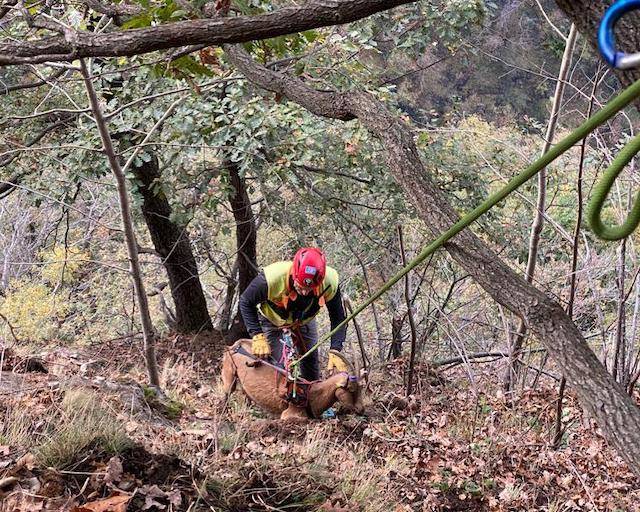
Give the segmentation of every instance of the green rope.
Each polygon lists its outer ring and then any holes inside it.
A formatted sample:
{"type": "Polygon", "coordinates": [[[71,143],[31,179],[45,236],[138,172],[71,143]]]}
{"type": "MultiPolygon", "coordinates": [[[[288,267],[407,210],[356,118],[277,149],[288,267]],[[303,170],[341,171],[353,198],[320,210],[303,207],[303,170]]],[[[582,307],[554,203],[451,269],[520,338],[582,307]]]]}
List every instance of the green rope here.
{"type": "Polygon", "coordinates": [[[612,241],[626,238],[640,225],[640,191],[636,196],[633,206],[626,220],[618,226],[606,226],[601,219],[601,215],[604,203],[616,178],[623,169],[640,150],[640,134],[630,141],[616,157],[593,190],[586,215],[592,230],[599,238],[612,241]]]}
{"type": "MultiPolygon", "coordinates": [[[[387,291],[403,277],[426,259],[449,240],[484,214],[561,155],[630,103],[640,95],[640,80],[638,80],[605,105],[605,106],[523,171],[510,180],[503,188],[492,194],[483,202],[473,210],[465,215],[420,252],[417,256],[396,274],[365,302],[356,309],[337,326],[318,341],[314,346],[291,364],[296,365],[313,352],[323,343],[387,291]]],[[[598,188],[600,202],[594,202],[589,209],[595,222],[596,228],[607,233],[626,233],[631,225],[631,230],[635,229],[640,219],[637,200],[628,221],[618,228],[605,228],[601,223],[599,210],[616,176],[640,148],[640,134],[625,148],[604,175],[603,182],[598,188]]]]}

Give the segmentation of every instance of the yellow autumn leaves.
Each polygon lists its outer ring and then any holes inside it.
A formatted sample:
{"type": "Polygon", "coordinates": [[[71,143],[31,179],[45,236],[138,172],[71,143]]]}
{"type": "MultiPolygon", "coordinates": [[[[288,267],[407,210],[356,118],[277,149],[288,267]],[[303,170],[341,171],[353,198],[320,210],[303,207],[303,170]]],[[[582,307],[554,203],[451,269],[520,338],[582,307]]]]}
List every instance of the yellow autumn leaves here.
{"type": "Polygon", "coordinates": [[[45,341],[54,337],[60,323],[69,312],[69,305],[64,295],[55,292],[62,286],[71,284],[77,279],[82,266],[88,261],[88,253],[80,249],[57,246],[53,250],[43,251],[40,255],[39,268],[13,281],[0,300],[0,312],[5,318],[0,326],[0,337],[7,340],[12,338],[7,321],[11,324],[15,334],[20,341],[32,342],[45,341]]]}

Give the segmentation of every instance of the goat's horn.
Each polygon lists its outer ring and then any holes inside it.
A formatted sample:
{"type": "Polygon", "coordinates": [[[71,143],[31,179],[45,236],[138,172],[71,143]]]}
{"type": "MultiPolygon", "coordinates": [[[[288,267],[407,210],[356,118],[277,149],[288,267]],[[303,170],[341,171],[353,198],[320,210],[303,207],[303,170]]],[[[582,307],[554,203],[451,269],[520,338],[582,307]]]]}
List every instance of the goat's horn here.
{"type": "Polygon", "coordinates": [[[352,375],[354,371],[354,367],[352,363],[346,358],[344,354],[336,350],[330,348],[329,352],[333,354],[342,360],[347,367],[348,371],[349,374],[352,375]]]}

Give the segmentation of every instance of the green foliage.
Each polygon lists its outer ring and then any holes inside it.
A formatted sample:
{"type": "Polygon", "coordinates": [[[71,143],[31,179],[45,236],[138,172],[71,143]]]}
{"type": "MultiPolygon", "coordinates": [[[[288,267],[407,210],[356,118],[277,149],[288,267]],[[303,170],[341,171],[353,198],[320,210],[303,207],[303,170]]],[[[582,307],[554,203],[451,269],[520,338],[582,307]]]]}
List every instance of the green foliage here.
{"type": "Polygon", "coordinates": [[[173,0],[164,0],[158,4],[151,4],[146,0],[138,0],[137,3],[147,10],[138,15],[128,19],[122,24],[122,28],[127,29],[133,29],[146,27],[154,25],[177,21],[183,19],[188,19],[190,16],[188,12],[183,9],[173,0]]]}
{"type": "Polygon", "coordinates": [[[184,56],[177,59],[173,60],[168,64],[160,63],[156,64],[153,68],[154,72],[159,76],[167,76],[178,79],[185,79],[201,77],[212,77],[216,75],[211,69],[197,61],[193,56],[184,56]]]}
{"type": "MultiPolygon", "coordinates": [[[[509,146],[518,138],[518,134],[506,128],[500,129],[477,116],[468,116],[455,124],[444,126],[439,129],[422,131],[418,138],[419,147],[423,150],[424,161],[435,176],[441,189],[446,192],[460,213],[465,213],[479,204],[490,192],[490,183],[500,176],[512,176],[518,168],[519,160],[518,156],[509,146]],[[505,137],[511,137],[510,141],[505,137]]],[[[485,222],[495,216],[495,210],[485,217],[485,222]]]]}

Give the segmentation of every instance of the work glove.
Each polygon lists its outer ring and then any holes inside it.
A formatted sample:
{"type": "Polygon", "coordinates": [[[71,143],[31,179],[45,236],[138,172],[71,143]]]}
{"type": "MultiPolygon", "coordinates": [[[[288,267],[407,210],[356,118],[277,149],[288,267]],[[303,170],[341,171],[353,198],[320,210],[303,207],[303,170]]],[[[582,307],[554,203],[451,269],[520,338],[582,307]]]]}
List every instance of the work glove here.
{"type": "Polygon", "coordinates": [[[271,349],[267,338],[264,333],[260,333],[253,336],[251,350],[254,356],[261,359],[266,358],[271,354],[271,349]]]}
{"type": "Polygon", "coordinates": [[[327,371],[335,370],[337,372],[349,372],[349,365],[345,357],[338,350],[330,349],[328,355],[328,362],[327,371]]]}

